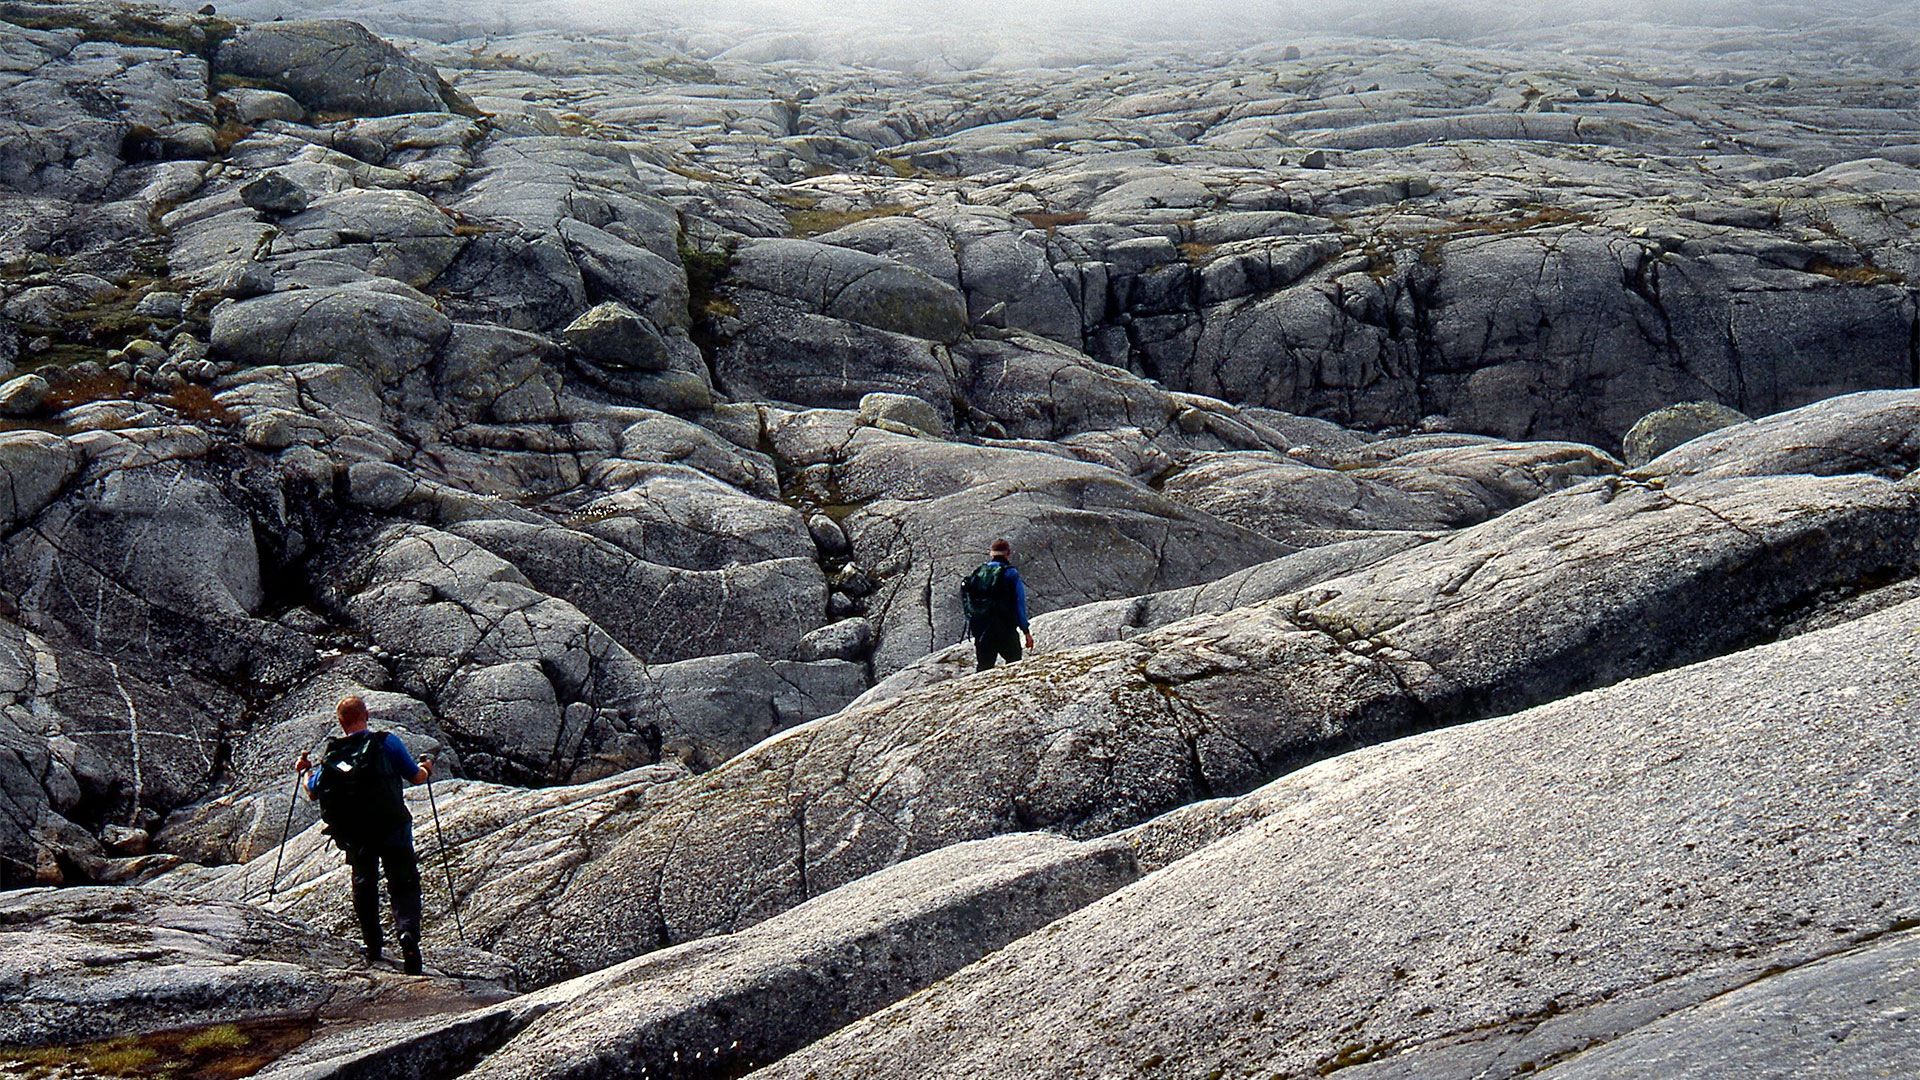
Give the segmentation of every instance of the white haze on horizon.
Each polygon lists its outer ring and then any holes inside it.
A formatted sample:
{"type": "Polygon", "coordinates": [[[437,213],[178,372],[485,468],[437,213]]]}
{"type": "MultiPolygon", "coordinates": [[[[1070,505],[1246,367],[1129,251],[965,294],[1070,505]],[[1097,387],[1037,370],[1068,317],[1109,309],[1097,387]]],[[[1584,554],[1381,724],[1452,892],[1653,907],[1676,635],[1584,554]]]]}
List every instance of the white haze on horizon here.
{"type": "MultiPolygon", "coordinates": [[[[1327,33],[1368,37],[1470,39],[1557,27],[1574,34],[1583,25],[1629,24],[1778,31],[1842,19],[1905,28],[1920,24],[1920,0],[1829,0],[1815,3],[1742,0],[1619,0],[1600,6],[1589,0],[1197,0],[1176,4],[1138,0],[977,0],[928,4],[902,0],[233,0],[219,4],[220,13],[249,18],[355,17],[382,31],[442,39],[547,30],[591,31],[611,34],[709,28],[735,36],[757,33],[846,31],[863,34],[1037,35],[1050,32],[1105,39],[1241,41],[1251,43],[1284,33],[1327,33]]],[[[177,7],[198,7],[198,0],[171,0],[177,7]]]]}

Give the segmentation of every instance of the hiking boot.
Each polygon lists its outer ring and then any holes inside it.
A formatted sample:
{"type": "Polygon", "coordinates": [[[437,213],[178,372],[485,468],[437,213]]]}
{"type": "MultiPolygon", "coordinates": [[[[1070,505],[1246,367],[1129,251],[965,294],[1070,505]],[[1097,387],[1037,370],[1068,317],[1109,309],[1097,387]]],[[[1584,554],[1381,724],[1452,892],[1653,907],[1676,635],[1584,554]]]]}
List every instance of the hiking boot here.
{"type": "Polygon", "coordinates": [[[369,944],[364,947],[364,955],[366,962],[370,965],[379,963],[382,957],[382,947],[378,944],[369,944]]]}
{"type": "Polygon", "coordinates": [[[422,956],[418,946],[410,943],[403,943],[402,947],[403,957],[403,973],[410,975],[420,975],[422,971],[422,956]]]}

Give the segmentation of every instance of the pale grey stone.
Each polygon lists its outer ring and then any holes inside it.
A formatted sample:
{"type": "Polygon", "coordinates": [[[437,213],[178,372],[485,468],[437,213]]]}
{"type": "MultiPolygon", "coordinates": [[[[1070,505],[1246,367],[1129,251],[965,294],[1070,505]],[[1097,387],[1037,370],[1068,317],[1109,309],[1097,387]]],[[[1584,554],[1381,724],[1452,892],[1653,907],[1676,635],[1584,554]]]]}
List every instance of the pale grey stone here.
{"type": "Polygon", "coordinates": [[[337,20],[296,20],[249,25],[220,46],[213,63],[215,72],[271,81],[312,110],[339,110],[373,116],[444,110],[437,74],[355,23],[337,20]]]}
{"type": "Polygon", "coordinates": [[[1639,468],[1675,447],[1716,430],[1751,420],[1744,414],[1715,402],[1699,401],[1675,404],[1653,412],[1637,421],[1627,433],[1622,445],[1622,459],[1629,468],[1639,468]]]}

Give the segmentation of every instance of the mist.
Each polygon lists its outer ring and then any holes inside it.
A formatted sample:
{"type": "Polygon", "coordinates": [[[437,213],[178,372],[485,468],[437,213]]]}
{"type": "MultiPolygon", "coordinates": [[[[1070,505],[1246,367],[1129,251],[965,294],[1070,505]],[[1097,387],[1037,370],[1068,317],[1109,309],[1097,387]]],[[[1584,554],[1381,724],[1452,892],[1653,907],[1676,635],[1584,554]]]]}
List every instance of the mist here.
{"type": "MultiPolygon", "coordinates": [[[[1834,24],[1872,28],[1887,39],[1912,40],[1920,3],[1871,0],[1817,4],[1753,3],[1742,0],[1626,0],[1605,6],[1603,18],[1587,0],[1461,3],[1436,0],[1391,3],[1380,0],[1208,0],[1178,5],[1108,0],[980,0],[960,7],[885,0],[396,0],[238,0],[220,5],[220,13],[248,19],[349,17],[385,33],[444,41],[551,30],[621,36],[693,30],[719,34],[734,43],[774,34],[815,34],[832,39],[813,48],[843,53],[880,38],[970,38],[980,43],[1065,44],[1187,42],[1249,45],[1302,34],[1410,40],[1433,39],[1483,45],[1545,44],[1562,49],[1639,38],[1683,49],[1745,34],[1785,35],[1834,24]]],[[[193,0],[175,0],[176,6],[195,7],[193,0]]],[[[717,52],[730,46],[710,40],[717,52]]]]}

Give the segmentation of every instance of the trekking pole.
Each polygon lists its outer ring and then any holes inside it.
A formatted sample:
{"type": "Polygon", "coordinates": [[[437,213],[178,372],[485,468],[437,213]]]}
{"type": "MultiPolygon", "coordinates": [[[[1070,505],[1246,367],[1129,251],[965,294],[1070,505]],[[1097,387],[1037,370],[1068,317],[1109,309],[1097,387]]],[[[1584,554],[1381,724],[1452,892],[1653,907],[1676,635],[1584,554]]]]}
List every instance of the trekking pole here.
{"type": "Polygon", "coordinates": [[[277,884],[284,850],[290,835],[291,821],[297,806],[300,788],[304,779],[304,773],[297,773],[296,782],[283,827],[283,836],[276,850],[276,860],[270,885],[268,899],[272,900],[277,892],[277,884]]]}
{"type": "Polygon", "coordinates": [[[455,923],[458,937],[463,946],[469,945],[464,932],[464,928],[458,912],[458,900],[454,888],[454,883],[451,867],[451,853],[446,843],[436,802],[432,790],[432,778],[430,774],[425,785],[427,792],[434,822],[436,837],[442,856],[442,863],[449,899],[449,911],[455,923]]]}

